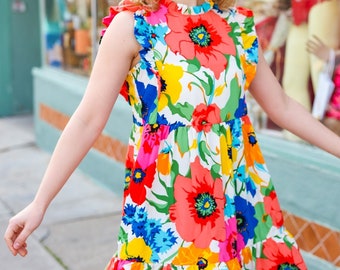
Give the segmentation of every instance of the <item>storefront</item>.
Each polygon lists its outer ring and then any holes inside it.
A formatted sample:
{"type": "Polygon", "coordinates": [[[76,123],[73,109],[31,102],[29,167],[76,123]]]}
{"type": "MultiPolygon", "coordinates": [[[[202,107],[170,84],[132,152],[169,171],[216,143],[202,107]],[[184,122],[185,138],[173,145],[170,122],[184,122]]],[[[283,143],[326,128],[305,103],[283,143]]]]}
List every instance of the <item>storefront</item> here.
{"type": "Polygon", "coordinates": [[[100,37],[103,26],[101,20],[108,12],[108,6],[118,4],[114,1],[110,0],[42,0],[43,24],[43,32],[45,43],[45,55],[46,65],[55,67],[73,73],[87,76],[91,70],[91,66],[97,50],[100,37]]]}
{"type": "MultiPolygon", "coordinates": [[[[101,19],[108,14],[108,6],[117,4],[115,1],[103,0],[40,0],[41,14],[42,50],[43,66],[33,69],[34,91],[34,115],[37,144],[44,149],[51,151],[67,122],[79,103],[87,86],[88,78],[98,47],[99,41],[103,27],[101,19]]],[[[108,186],[112,189],[121,188],[120,182],[113,179],[113,175],[122,175],[126,146],[131,118],[128,106],[124,100],[118,99],[110,120],[93,148],[79,167],[101,183],[108,186]],[[119,125],[119,129],[114,128],[119,125]]]]}

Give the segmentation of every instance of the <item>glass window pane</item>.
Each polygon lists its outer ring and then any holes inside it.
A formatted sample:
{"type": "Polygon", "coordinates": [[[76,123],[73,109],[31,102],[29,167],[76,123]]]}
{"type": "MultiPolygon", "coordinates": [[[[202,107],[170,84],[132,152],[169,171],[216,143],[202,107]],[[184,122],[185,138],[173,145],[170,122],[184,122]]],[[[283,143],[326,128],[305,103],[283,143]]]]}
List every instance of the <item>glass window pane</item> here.
{"type": "Polygon", "coordinates": [[[108,15],[109,11],[109,6],[118,4],[118,0],[44,0],[45,17],[44,26],[44,37],[46,46],[46,64],[58,68],[64,69],[68,71],[87,76],[90,72],[93,58],[96,53],[97,47],[103,27],[102,22],[102,18],[108,15]]]}

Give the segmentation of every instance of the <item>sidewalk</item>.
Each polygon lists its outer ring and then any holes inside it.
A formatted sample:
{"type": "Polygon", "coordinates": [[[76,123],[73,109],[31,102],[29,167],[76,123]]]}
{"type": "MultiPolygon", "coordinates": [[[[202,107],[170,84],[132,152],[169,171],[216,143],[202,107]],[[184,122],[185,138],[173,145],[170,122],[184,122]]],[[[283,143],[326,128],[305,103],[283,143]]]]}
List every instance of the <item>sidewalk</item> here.
{"type": "Polygon", "coordinates": [[[48,162],[50,155],[35,146],[33,123],[31,115],[18,117],[0,118],[0,233],[1,237],[0,246],[0,270],[19,270],[23,269],[32,270],[60,270],[64,269],[75,270],[96,270],[104,269],[116,247],[116,239],[121,210],[121,199],[108,190],[101,187],[79,171],[75,172],[63,189],[52,203],[41,226],[28,240],[29,253],[25,258],[13,257],[7,249],[2,237],[7,226],[8,220],[13,214],[18,212],[33,198],[48,162]]]}

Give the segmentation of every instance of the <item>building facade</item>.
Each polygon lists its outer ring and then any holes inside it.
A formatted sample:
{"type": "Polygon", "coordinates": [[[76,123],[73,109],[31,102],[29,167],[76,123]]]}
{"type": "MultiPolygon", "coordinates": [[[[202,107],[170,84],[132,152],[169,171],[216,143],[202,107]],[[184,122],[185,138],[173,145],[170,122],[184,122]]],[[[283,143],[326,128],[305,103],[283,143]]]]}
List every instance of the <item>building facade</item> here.
{"type": "MultiPolygon", "coordinates": [[[[102,29],[101,18],[108,14],[108,7],[118,2],[102,0],[26,0],[27,12],[33,2],[37,4],[40,36],[35,46],[39,49],[36,55],[41,58],[41,64],[34,64],[30,72],[33,83],[33,106],[35,129],[37,144],[45,150],[52,151],[63,129],[78,105],[85,91],[97,49],[102,29]]],[[[258,138],[263,141],[263,149],[274,178],[285,178],[277,180],[277,189],[286,218],[286,226],[297,238],[298,243],[304,251],[310,269],[333,269],[340,264],[340,218],[336,203],[330,203],[337,198],[340,175],[337,169],[337,160],[307,145],[288,142],[262,133],[258,138]],[[331,202],[320,204],[320,197],[331,202]],[[315,161],[316,156],[321,158],[315,161]]],[[[89,153],[79,167],[98,183],[105,186],[115,192],[122,193],[124,178],[124,164],[131,119],[130,109],[124,99],[118,99],[107,125],[89,153]]],[[[2,46],[0,59],[4,59],[11,66],[10,54],[4,52],[11,50],[10,42],[6,40],[2,46]]],[[[8,78],[0,77],[0,105],[4,91],[2,86],[11,75],[11,68],[4,72],[8,78]]],[[[0,28],[7,19],[15,24],[19,21],[14,13],[0,18],[0,28]]],[[[8,1],[7,9],[18,3],[17,9],[23,1],[8,1]]],[[[9,36],[15,34],[8,29],[3,30],[9,36]]],[[[0,13],[5,4],[0,0],[0,13]]],[[[20,59],[28,57],[26,52],[20,59]]]]}
{"type": "Polygon", "coordinates": [[[0,94],[0,117],[5,116],[32,112],[33,106],[33,91],[31,69],[35,66],[41,66],[41,53],[39,0],[19,1],[4,0],[0,2],[0,94]]]}

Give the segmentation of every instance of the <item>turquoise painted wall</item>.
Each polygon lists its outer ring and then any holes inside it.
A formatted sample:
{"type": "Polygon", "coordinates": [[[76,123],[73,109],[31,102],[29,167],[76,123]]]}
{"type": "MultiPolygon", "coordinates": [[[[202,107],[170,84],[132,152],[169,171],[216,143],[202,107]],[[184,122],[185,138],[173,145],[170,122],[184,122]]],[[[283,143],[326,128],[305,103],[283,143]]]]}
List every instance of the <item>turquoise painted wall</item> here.
{"type": "Polygon", "coordinates": [[[9,37],[10,37],[10,22],[11,18],[9,10],[10,2],[8,1],[0,1],[0,34],[1,32],[0,39],[0,116],[6,114],[11,111],[12,98],[11,71],[11,56],[10,58],[11,52],[11,48],[10,44],[11,44],[9,37]]]}
{"type": "MultiPolygon", "coordinates": [[[[34,80],[34,121],[36,140],[39,147],[48,151],[52,151],[61,133],[60,131],[49,124],[41,120],[39,116],[39,106],[41,103],[50,107],[66,115],[71,116],[77,107],[84,93],[89,78],[69,73],[55,68],[43,67],[45,68],[34,68],[33,72],[34,80]]],[[[123,188],[124,168],[123,164],[116,161],[95,150],[91,150],[81,163],[79,167],[82,171],[90,175],[93,180],[120,195],[123,188]]],[[[127,144],[132,119],[130,109],[125,100],[120,98],[118,99],[103,133],[124,143],[127,144]]]]}
{"type": "Polygon", "coordinates": [[[33,81],[31,71],[33,67],[41,65],[41,52],[39,0],[22,0],[26,8],[23,12],[13,11],[11,0],[0,1],[0,93],[0,116],[10,115],[31,112],[33,108],[33,81]]]}

